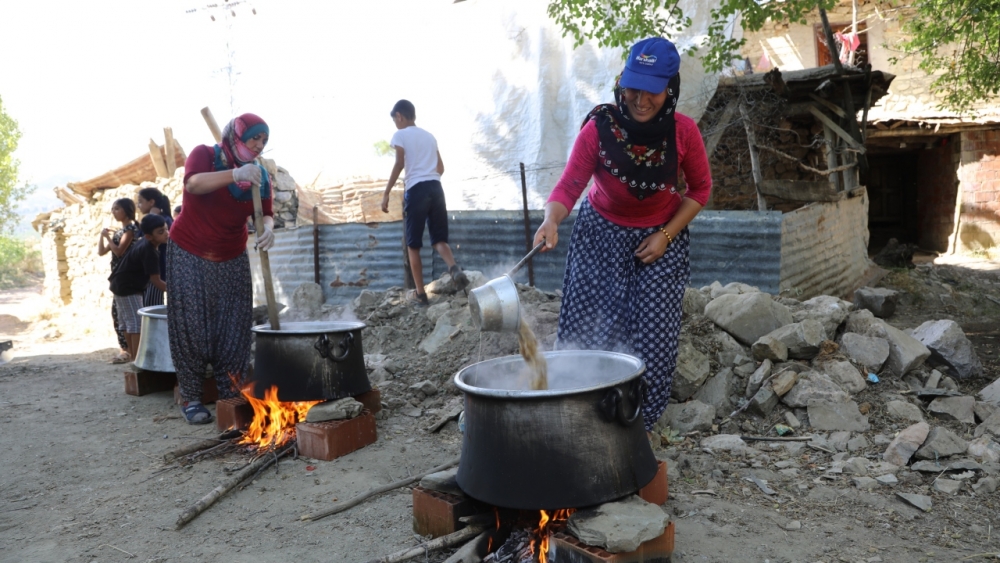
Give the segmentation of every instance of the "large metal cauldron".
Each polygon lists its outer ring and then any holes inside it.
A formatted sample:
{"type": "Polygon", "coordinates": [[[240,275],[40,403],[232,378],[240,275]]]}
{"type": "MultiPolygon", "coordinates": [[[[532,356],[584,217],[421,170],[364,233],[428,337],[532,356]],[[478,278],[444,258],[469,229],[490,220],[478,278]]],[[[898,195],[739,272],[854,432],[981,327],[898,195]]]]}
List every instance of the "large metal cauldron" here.
{"type": "Polygon", "coordinates": [[[639,358],[619,353],[596,351],[559,351],[546,353],[549,390],[529,391],[526,362],[519,356],[503,357],[468,366],[455,375],[455,383],[465,394],[465,426],[461,458],[457,476],[459,486],[471,497],[499,507],[534,510],[568,508],[594,505],[632,494],[652,480],[658,468],[645,432],[641,412],[644,364],[639,358]]]}
{"type": "Polygon", "coordinates": [[[137,368],[148,371],[175,372],[175,368],[172,361],[169,343],[167,319],[167,307],[163,305],[141,308],[137,311],[141,319],[141,334],[136,356],[135,364],[137,368]]]}
{"type": "Polygon", "coordinates": [[[269,325],[259,325],[252,328],[256,336],[255,360],[252,380],[255,384],[253,394],[260,399],[271,386],[278,387],[278,401],[305,401],[335,399],[362,394],[371,390],[364,360],[361,336],[364,322],[283,322],[278,331],[272,330],[269,325]]]}

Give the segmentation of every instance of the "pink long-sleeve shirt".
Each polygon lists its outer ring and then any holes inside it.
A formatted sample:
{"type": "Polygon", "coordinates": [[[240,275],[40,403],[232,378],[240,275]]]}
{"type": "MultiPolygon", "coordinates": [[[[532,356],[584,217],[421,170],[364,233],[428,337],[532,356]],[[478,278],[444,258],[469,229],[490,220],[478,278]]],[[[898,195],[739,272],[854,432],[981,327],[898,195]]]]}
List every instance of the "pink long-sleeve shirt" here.
{"type": "Polygon", "coordinates": [[[693,119],[675,112],[678,167],[683,173],[686,189],[683,194],[669,190],[657,191],[641,200],[629,193],[627,186],[602,166],[599,157],[599,135],[593,120],[589,121],[581,130],[576,140],[566,167],[547,201],[557,201],[571,210],[589,182],[593,177],[594,184],[588,195],[590,203],[600,215],[618,225],[629,227],[649,227],[663,225],[675,214],[683,198],[689,198],[704,206],[709,198],[712,184],[710,168],[701,134],[693,119]]]}

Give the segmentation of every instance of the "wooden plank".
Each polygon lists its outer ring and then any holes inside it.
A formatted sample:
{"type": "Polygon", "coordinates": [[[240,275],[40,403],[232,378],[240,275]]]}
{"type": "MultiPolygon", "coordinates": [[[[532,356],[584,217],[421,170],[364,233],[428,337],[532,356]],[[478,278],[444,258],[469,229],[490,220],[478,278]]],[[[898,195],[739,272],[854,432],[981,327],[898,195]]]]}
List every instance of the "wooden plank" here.
{"type": "Polygon", "coordinates": [[[864,146],[859,143],[850,135],[817,108],[815,106],[811,106],[809,110],[812,115],[821,121],[823,124],[840,137],[853,149],[861,153],[866,153],[864,146]]]}
{"type": "Polygon", "coordinates": [[[172,134],[172,128],[168,127],[164,127],[165,146],[166,156],[166,170],[170,178],[171,176],[172,178],[176,170],[176,162],[175,143],[172,134]]]}
{"type": "Polygon", "coordinates": [[[157,176],[165,178],[168,177],[167,170],[160,147],[150,138],[149,145],[149,156],[157,176]]]}
{"type": "Polygon", "coordinates": [[[811,92],[809,95],[810,98],[819,103],[834,113],[839,117],[843,118],[846,117],[846,112],[839,106],[811,92]]]}
{"type": "Polygon", "coordinates": [[[821,201],[827,202],[840,200],[845,198],[848,192],[838,191],[832,183],[823,181],[779,180],[763,180],[760,185],[760,191],[765,195],[787,200],[804,202],[821,201]]]}

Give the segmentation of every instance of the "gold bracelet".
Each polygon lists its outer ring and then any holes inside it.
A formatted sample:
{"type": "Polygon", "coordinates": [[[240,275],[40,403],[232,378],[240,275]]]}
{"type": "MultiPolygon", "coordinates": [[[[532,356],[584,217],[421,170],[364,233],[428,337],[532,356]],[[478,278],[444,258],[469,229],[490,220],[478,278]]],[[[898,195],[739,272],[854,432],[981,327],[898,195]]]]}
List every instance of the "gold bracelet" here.
{"type": "Polygon", "coordinates": [[[671,242],[672,244],[672,237],[667,231],[665,226],[660,228],[660,232],[665,235],[668,241],[668,247],[671,242]]]}

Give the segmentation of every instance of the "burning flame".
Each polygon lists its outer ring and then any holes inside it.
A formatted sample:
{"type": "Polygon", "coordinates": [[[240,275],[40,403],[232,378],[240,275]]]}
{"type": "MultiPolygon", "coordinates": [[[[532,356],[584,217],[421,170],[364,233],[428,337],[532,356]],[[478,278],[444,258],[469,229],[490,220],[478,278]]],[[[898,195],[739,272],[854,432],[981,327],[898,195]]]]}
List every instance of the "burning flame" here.
{"type": "Polygon", "coordinates": [[[537,528],[531,532],[533,538],[530,543],[530,547],[533,554],[537,556],[539,563],[548,563],[547,555],[549,548],[549,542],[552,532],[551,527],[556,524],[563,524],[576,509],[560,509],[555,511],[550,515],[549,511],[540,510],[540,520],[537,528]]]}
{"type": "Polygon", "coordinates": [[[253,420],[239,444],[255,445],[260,449],[280,447],[295,437],[295,424],[304,421],[309,408],[323,401],[285,402],[278,401],[278,388],[273,386],[265,392],[264,399],[258,399],[252,395],[253,385],[252,383],[240,389],[242,394],[252,406],[254,413],[253,420]]]}

